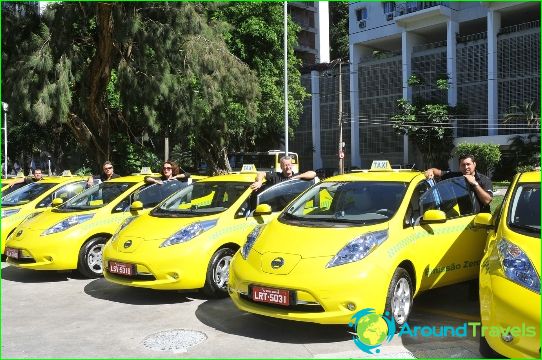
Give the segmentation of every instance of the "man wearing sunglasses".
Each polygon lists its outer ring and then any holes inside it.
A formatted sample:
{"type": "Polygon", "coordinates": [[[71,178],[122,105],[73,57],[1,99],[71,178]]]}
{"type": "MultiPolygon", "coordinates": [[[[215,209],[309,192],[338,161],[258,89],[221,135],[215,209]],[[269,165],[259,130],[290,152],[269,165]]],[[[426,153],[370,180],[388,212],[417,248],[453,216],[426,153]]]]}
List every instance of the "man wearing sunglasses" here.
{"type": "Polygon", "coordinates": [[[145,182],[149,184],[161,184],[165,181],[171,180],[186,181],[190,178],[190,174],[185,172],[180,173],[179,167],[175,162],[169,161],[164,162],[161,173],[161,176],[158,178],[149,176],[145,178],[145,182]]]}
{"type": "Polygon", "coordinates": [[[113,165],[110,161],[106,161],[103,165],[103,170],[102,174],[98,177],[90,176],[87,181],[87,186],[90,187],[97,181],[97,183],[99,183],[120,177],[120,175],[114,173],[114,170],[113,165]]]}

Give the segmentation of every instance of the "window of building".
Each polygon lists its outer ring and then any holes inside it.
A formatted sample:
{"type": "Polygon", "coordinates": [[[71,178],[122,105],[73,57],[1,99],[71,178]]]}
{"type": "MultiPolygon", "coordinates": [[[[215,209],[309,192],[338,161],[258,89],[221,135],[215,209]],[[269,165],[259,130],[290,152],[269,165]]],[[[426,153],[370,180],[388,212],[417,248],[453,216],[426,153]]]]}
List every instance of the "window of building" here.
{"type": "Polygon", "coordinates": [[[356,17],[357,21],[366,20],[367,18],[367,9],[365,8],[361,8],[356,10],[356,17]]]}
{"type": "Polygon", "coordinates": [[[393,13],[395,10],[396,6],[395,2],[383,2],[383,7],[385,15],[386,14],[393,13]]]}

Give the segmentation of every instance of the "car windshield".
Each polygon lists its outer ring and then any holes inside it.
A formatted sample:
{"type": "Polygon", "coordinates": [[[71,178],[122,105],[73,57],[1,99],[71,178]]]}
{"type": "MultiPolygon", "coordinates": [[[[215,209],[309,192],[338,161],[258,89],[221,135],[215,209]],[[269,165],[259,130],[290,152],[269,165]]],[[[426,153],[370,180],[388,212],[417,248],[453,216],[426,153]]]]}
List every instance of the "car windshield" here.
{"type": "Polygon", "coordinates": [[[405,194],[407,184],[402,182],[326,182],[320,183],[308,190],[282,213],[279,219],[283,222],[291,222],[304,226],[357,226],[388,221],[396,212],[405,194]]]}
{"type": "Polygon", "coordinates": [[[132,197],[132,201],[138,201],[142,202],[144,208],[148,208],[153,207],[172,194],[188,186],[189,185],[185,182],[174,180],[163,181],[163,184],[154,184],[143,188],[135,192],[132,197]]]}
{"type": "Polygon", "coordinates": [[[51,183],[35,182],[22,187],[6,195],[2,199],[2,206],[5,207],[20,205],[27,203],[33,200],[58,184],[59,183],[51,183]]]}
{"type": "Polygon", "coordinates": [[[84,210],[101,208],[113,201],[128,189],[135,185],[135,182],[103,182],[88,189],[69,200],[58,208],[57,211],[67,211],[84,210]]]}
{"type": "Polygon", "coordinates": [[[520,183],[516,188],[511,198],[512,200],[509,207],[508,214],[508,224],[510,228],[522,233],[539,238],[540,236],[540,183],[520,183]]]}
{"type": "Polygon", "coordinates": [[[151,213],[151,215],[161,217],[161,216],[180,217],[201,216],[223,212],[239,199],[239,198],[248,188],[251,183],[239,182],[221,182],[214,181],[210,182],[197,182],[192,184],[181,190],[156,207],[151,213]]]}

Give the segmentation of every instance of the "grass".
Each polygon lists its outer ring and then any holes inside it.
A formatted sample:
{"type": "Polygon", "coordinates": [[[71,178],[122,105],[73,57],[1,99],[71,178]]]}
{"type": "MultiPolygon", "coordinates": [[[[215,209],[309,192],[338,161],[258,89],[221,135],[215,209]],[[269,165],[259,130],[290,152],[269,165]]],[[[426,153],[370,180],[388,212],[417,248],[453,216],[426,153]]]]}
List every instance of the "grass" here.
{"type": "Polygon", "coordinates": [[[497,208],[499,207],[503,200],[504,196],[502,195],[495,195],[493,198],[493,199],[490,204],[490,208],[491,214],[494,214],[497,208]]]}

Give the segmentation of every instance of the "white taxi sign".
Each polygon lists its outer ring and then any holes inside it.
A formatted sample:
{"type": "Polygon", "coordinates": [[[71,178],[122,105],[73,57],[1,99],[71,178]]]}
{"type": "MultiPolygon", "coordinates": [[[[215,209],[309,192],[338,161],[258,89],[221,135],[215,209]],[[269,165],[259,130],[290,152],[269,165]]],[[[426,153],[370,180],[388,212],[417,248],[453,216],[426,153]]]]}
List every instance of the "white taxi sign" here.
{"type": "Polygon", "coordinates": [[[373,160],[370,171],[391,171],[392,169],[390,162],[387,160],[373,160]]]}
{"type": "Polygon", "coordinates": [[[151,167],[142,167],[139,173],[139,174],[144,175],[152,174],[152,172],[150,168],[151,167]]]}
{"type": "Polygon", "coordinates": [[[257,172],[256,166],[253,164],[243,164],[241,170],[241,172],[257,172]]]}

